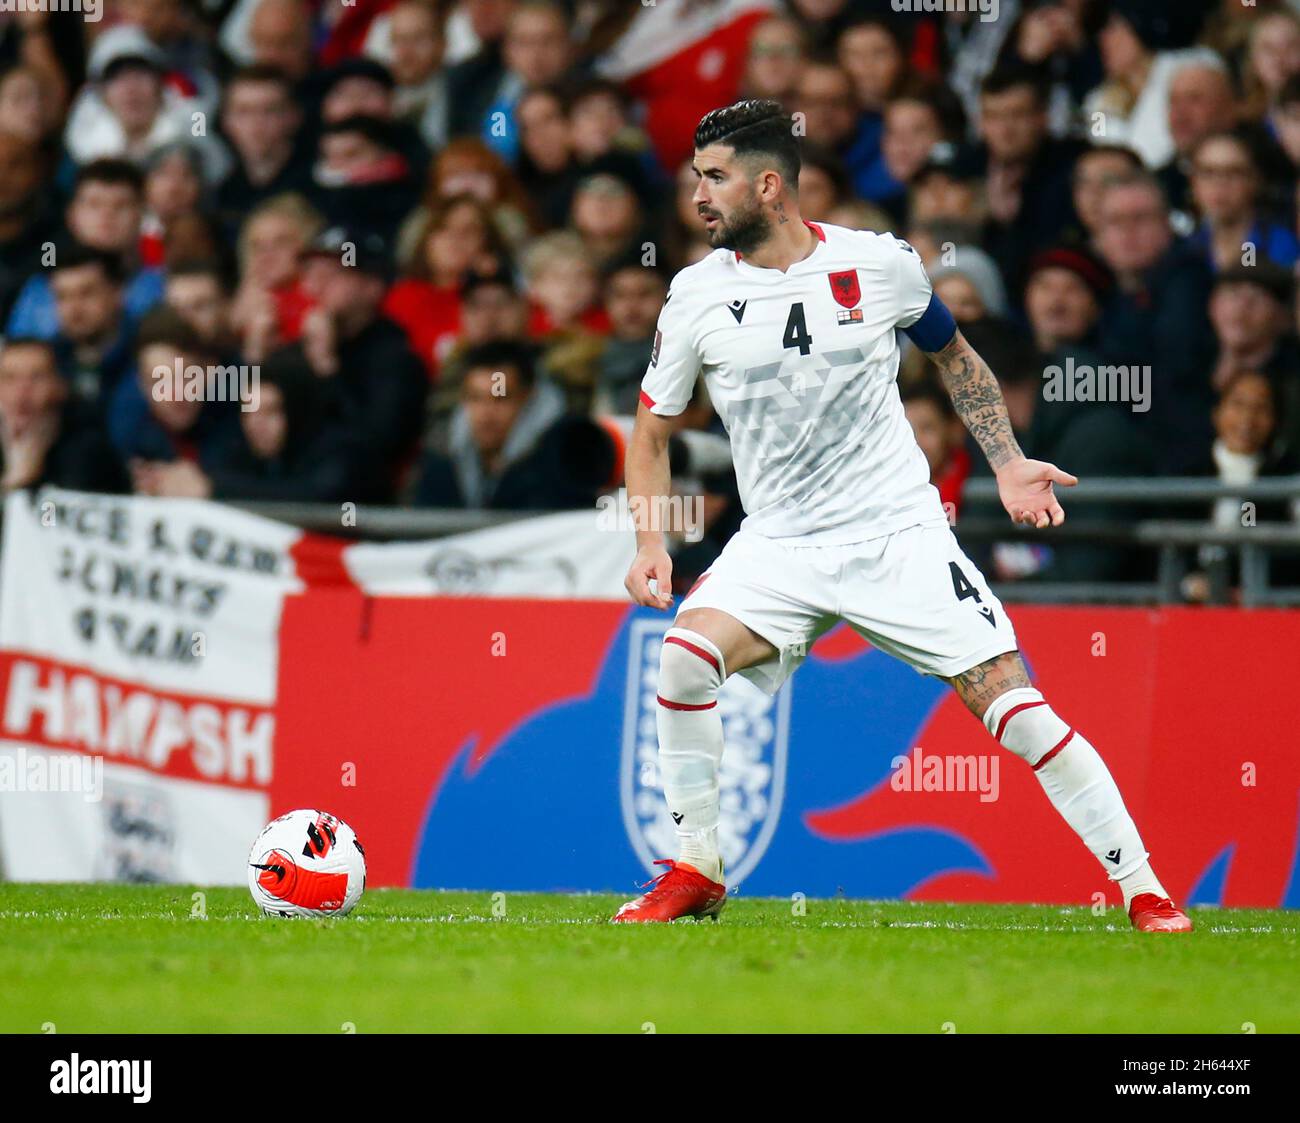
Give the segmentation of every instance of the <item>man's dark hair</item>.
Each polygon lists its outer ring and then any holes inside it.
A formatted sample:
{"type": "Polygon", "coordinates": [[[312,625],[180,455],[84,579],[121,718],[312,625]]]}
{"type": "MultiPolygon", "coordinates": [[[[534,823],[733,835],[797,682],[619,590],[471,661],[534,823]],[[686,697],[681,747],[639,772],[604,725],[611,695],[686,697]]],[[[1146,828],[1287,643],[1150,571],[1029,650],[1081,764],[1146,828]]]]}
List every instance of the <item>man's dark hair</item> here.
{"type": "Polygon", "coordinates": [[[208,350],[194,328],[177,311],[166,305],[159,305],[148,312],[141,320],[134,344],[137,356],[147,346],[160,345],[173,347],[178,354],[187,356],[206,355],[208,350]]]}
{"type": "Polygon", "coordinates": [[[1088,158],[1099,154],[1114,155],[1124,159],[1128,162],[1131,169],[1135,171],[1141,170],[1144,166],[1140,156],[1132,148],[1116,143],[1105,143],[1101,144],[1093,144],[1082,150],[1075,158],[1073,171],[1077,174],[1078,165],[1088,158]]]}
{"type": "Polygon", "coordinates": [[[769,158],[789,189],[797,192],[801,160],[792,120],[777,101],[770,99],[747,99],[712,111],[704,116],[697,127],[694,142],[697,149],[713,144],[730,146],[740,158],[759,156],[769,158]]]}
{"type": "Polygon", "coordinates": [[[90,265],[98,266],[110,282],[120,286],[126,279],[121,259],[113,253],[88,246],[83,243],[72,241],[57,248],[54,267],[55,271],[82,267],[90,265]]]}
{"type": "Polygon", "coordinates": [[[470,370],[487,368],[494,371],[503,370],[508,367],[517,371],[524,389],[530,391],[536,380],[535,360],[533,350],[527,345],[509,341],[500,340],[484,342],[468,349],[461,358],[460,368],[466,375],[470,370]]]}
{"type": "Polygon", "coordinates": [[[166,274],[168,280],[186,277],[210,277],[215,280],[224,295],[230,295],[234,288],[233,280],[227,268],[219,261],[208,258],[185,259],[168,266],[166,274]]]}
{"type": "Polygon", "coordinates": [[[942,385],[933,377],[922,377],[903,386],[900,392],[901,401],[905,405],[910,402],[917,401],[927,402],[934,406],[941,416],[947,420],[953,419],[957,417],[955,408],[949,395],[942,385]]]}
{"type": "Polygon", "coordinates": [[[1026,65],[1009,64],[995,69],[985,77],[981,84],[980,90],[982,95],[996,95],[1005,93],[1020,87],[1028,87],[1032,92],[1039,107],[1046,108],[1050,97],[1050,85],[1043,72],[1038,68],[1026,65]]]}
{"type": "Polygon", "coordinates": [[[238,84],[274,84],[280,86],[286,96],[292,98],[295,91],[294,81],[281,67],[267,63],[252,63],[236,69],[226,81],[224,94],[228,99],[231,88],[238,84]]]}
{"type": "Polygon", "coordinates": [[[139,198],[144,196],[144,180],[142,172],[132,163],[123,159],[105,157],[92,161],[80,167],[74,179],[72,190],[73,198],[85,183],[101,183],[111,185],[128,186],[139,198]]]}
{"type": "Polygon", "coordinates": [[[640,250],[629,249],[609,261],[602,270],[603,279],[608,282],[617,274],[625,271],[632,270],[653,276],[666,290],[669,285],[671,278],[665,270],[657,264],[648,266],[642,261],[640,250]]]}
{"type": "Polygon", "coordinates": [[[0,355],[12,348],[21,347],[35,347],[44,350],[52,366],[57,369],[57,353],[54,345],[51,340],[35,336],[23,335],[11,336],[0,345],[0,355]]]}

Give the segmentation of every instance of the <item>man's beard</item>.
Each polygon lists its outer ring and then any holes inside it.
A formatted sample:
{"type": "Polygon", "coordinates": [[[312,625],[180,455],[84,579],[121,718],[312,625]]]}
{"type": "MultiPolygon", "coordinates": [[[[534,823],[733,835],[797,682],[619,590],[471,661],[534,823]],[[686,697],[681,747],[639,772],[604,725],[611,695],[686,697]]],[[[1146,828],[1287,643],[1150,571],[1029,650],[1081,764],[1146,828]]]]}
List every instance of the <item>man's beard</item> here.
{"type": "Polygon", "coordinates": [[[769,237],[771,228],[761,204],[756,201],[744,209],[738,207],[728,219],[720,220],[717,226],[708,232],[709,244],[715,248],[723,248],[744,254],[755,252],[769,237]]]}

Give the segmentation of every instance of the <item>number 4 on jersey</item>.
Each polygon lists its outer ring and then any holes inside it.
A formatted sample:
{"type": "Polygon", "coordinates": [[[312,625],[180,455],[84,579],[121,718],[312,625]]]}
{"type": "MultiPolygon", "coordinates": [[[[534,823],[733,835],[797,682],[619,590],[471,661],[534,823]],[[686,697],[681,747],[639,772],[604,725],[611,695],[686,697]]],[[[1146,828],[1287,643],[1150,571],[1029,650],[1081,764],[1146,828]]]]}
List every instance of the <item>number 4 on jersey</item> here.
{"type": "Polygon", "coordinates": [[[811,353],[812,338],[807,329],[803,302],[792,304],[787,322],[782,342],[785,348],[797,347],[801,355],[807,355],[811,353]]]}

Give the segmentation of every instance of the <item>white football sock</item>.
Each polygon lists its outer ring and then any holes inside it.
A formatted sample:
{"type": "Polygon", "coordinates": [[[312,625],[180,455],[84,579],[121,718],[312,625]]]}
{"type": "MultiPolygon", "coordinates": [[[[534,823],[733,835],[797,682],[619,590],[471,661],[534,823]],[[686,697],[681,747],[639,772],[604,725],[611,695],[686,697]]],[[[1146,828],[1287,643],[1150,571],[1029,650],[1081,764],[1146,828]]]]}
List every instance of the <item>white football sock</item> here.
{"type": "Polygon", "coordinates": [[[692,630],[673,627],[666,632],[661,651],[657,715],[660,773],[667,802],[679,839],[679,860],[692,866],[714,881],[722,880],[723,866],[718,846],[719,798],[719,769],[723,751],[722,719],[717,707],[717,694],[726,676],[722,652],[706,637],[692,630]]]}
{"type": "Polygon", "coordinates": [[[1135,893],[1154,892],[1166,897],[1147,860],[1149,856],[1110,772],[1093,746],[1055,714],[1036,688],[1015,688],[1000,695],[983,715],[987,729],[1003,746],[1031,764],[1048,798],[1122,890],[1126,908],[1135,893]]]}

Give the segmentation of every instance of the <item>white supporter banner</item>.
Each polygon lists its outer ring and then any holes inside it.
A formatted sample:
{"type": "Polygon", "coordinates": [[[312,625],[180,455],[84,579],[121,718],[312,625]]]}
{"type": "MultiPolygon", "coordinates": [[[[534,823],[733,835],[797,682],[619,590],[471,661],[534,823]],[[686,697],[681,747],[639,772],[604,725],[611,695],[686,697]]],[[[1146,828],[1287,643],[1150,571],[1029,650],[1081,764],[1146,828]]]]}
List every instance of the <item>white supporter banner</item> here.
{"type": "Polygon", "coordinates": [[[541,599],[627,599],[623,581],[636,553],[635,536],[625,512],[613,503],[604,508],[542,516],[429,542],[390,544],[360,544],[349,547],[343,557],[352,580],[367,594],[379,596],[466,596],[541,599]]]}
{"type": "Polygon", "coordinates": [[[289,550],[300,537],[299,530],[212,503],[103,496],[47,489],[34,496],[17,492],[6,500],[0,583],[0,858],[4,877],[16,880],[139,880],[234,884],[243,881],[248,846],[269,817],[268,789],[274,772],[275,712],[279,625],[284,596],[301,588],[289,550]],[[71,756],[97,765],[84,773],[65,767],[71,756]]]}

